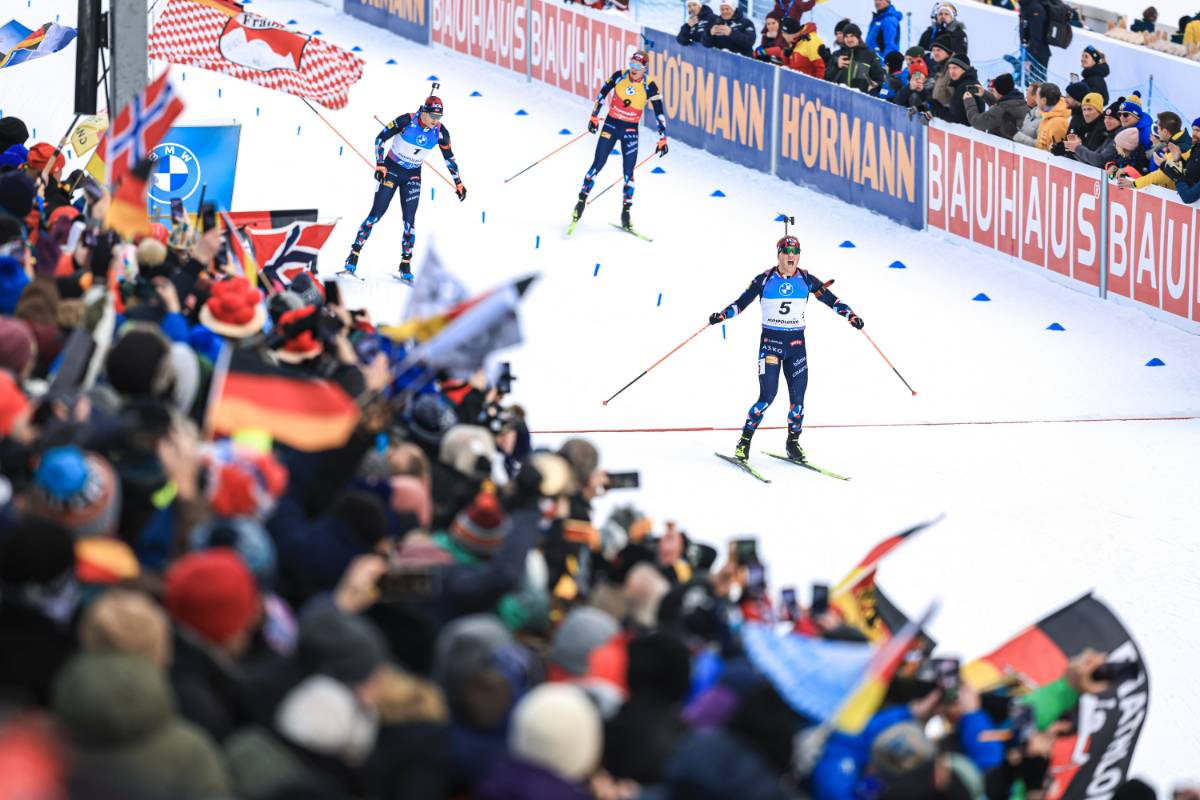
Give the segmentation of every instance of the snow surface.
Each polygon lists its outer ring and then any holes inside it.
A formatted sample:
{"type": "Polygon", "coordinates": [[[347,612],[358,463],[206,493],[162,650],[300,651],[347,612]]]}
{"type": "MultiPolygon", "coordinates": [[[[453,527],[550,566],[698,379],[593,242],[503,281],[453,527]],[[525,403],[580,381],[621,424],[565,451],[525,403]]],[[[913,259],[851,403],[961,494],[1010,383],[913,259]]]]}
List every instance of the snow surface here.
{"type": "MultiPolygon", "coordinates": [[[[1200,598],[1197,481],[1200,458],[1200,339],[1127,308],[1054,284],[1035,273],[672,142],[662,175],[639,172],[634,219],[656,241],[645,243],[608,227],[619,213],[618,190],[590,206],[573,238],[563,232],[593,145],[588,137],[506,186],[502,181],[586,125],[587,102],[454,54],[425,48],[304,0],[255,0],[254,11],[322,34],[337,45],[362,47],[367,69],[346,110],[322,113],[368,157],[380,118],[415,109],[436,73],[469,197],[462,205],[429,170],[417,225],[418,261],[436,235],[438,253],[474,291],[535,270],[543,275],[524,303],[525,345],[511,352],[516,393],[536,430],[739,426],[756,396],[757,311],[704,333],[605,408],[600,402],[692,333],[773,262],[780,210],[797,216],[805,266],[824,280],[866,320],[866,329],[920,394],[912,398],[864,337],[819,303],[809,304],[810,383],[804,443],[814,461],[854,477],[845,484],[756,455],[753,460],[774,482],[761,485],[710,455],[733,447],[737,432],[592,433],[610,470],[640,469],[642,490],[612,493],[601,505],[634,502],[659,521],[676,520],[696,538],[720,544],[735,535],[758,534],[774,586],[838,580],[882,536],[945,511],[946,519],[895,553],[880,570],[881,583],[900,606],[914,612],[939,595],[944,607],[931,629],[947,652],[972,657],[990,649],[1039,617],[1093,588],[1131,628],[1149,664],[1154,699],[1133,766],[1165,790],[1177,779],[1196,775],[1194,739],[1200,714],[1200,646],[1194,625],[1200,598]],[[903,426],[910,422],[1040,421],[1037,425],[903,426]],[[1057,420],[1192,416],[1178,421],[1053,423],[1057,420]],[[1142,366],[1156,356],[1166,367],[1142,366]]],[[[320,264],[325,277],[335,272],[372,200],[372,173],[300,100],[211,73],[175,67],[176,84],[188,104],[184,122],[236,118],[243,126],[234,209],[319,207],[323,217],[342,217],[320,264]]],[[[0,72],[0,112],[21,116],[45,139],[58,137],[71,117],[74,44],[59,55],[0,72]]],[[[401,227],[398,203],[377,226],[359,265],[366,282],[341,281],[348,304],[369,306],[377,322],[399,317],[408,291],[389,277],[398,262],[401,227]]],[[[18,15],[25,24],[74,19],[74,0],[34,0],[18,15]]],[[[782,430],[761,430],[755,447],[782,446],[782,430]]],[[[784,425],[786,388],[763,424],[784,425]]],[[[620,177],[616,156],[597,187],[620,177]]],[[[537,444],[554,446],[564,435],[537,435],[537,444]]]]}

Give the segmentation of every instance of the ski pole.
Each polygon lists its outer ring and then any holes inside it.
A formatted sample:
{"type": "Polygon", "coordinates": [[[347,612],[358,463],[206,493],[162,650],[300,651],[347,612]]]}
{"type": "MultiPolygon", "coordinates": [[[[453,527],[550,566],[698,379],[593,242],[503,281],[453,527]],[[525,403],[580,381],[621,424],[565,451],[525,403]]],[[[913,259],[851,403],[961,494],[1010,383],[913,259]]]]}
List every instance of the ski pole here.
{"type": "MultiPolygon", "coordinates": [[[[622,182],[623,178],[621,178],[608,185],[607,187],[587,201],[588,206],[613,187],[622,182]]],[[[657,155],[657,151],[653,152],[635,166],[634,171],[635,171],[648,162],[652,158],[657,155]]]]}
{"type": "Polygon", "coordinates": [[[505,179],[504,183],[507,183],[518,177],[549,158],[553,155],[587,135],[588,131],[586,130],[557,148],[520,171],[509,178],[505,179]]]}
{"type": "Polygon", "coordinates": [[[883,359],[893,370],[897,376],[911,392],[912,396],[916,396],[917,394],[899,372],[882,351],[865,331],[866,330],[859,329],[876,350],[883,359]]]}
{"type": "MultiPolygon", "coordinates": [[[[430,163],[425,162],[423,165],[428,167],[449,186],[453,189],[455,189],[455,185],[430,163]]],[[[373,115],[373,118],[380,124],[386,127],[386,123],[379,119],[377,115],[373,115]]]]}
{"type": "Polygon", "coordinates": [[[607,406],[610,401],[623,392],[672,355],[710,326],[706,324],[661,358],[611,396],[606,400],[601,404],[607,406]]]}

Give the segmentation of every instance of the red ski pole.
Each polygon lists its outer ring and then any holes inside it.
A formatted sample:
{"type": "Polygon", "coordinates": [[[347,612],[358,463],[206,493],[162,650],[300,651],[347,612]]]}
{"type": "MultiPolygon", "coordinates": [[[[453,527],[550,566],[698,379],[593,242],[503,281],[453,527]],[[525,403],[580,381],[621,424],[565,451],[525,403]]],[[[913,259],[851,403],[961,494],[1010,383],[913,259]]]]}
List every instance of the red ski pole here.
{"type": "MultiPolygon", "coordinates": [[[[609,190],[623,181],[622,177],[606,187],[600,192],[587,201],[588,206],[609,190]]],[[[653,152],[635,166],[634,171],[635,171],[645,164],[653,157],[657,155],[657,151],[653,152]]]]}
{"type": "Polygon", "coordinates": [[[587,135],[590,133],[586,130],[568,141],[546,155],[540,158],[528,166],[512,176],[504,180],[504,183],[507,183],[518,177],[549,158],[560,151],[587,135]]]}
{"type": "Polygon", "coordinates": [[[610,401],[623,392],[680,349],[710,326],[706,324],[661,358],[607,399],[602,404],[606,406],[610,401]]]}
{"type": "Polygon", "coordinates": [[[912,388],[886,356],[874,342],[865,330],[859,329],[876,350],[883,359],[893,370],[897,376],[911,392],[912,396],[916,396],[917,392],[912,388]]]}

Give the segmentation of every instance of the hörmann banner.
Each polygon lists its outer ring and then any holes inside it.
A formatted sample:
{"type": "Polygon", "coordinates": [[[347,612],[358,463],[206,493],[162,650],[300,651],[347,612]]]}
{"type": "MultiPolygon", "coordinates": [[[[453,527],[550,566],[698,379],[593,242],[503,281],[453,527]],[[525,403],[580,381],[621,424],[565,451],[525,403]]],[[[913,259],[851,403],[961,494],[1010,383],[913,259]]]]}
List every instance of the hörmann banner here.
{"type": "MultiPolygon", "coordinates": [[[[765,63],[709,48],[680,46],[673,35],[647,27],[645,31],[646,46],[650,56],[649,77],[656,82],[662,92],[667,121],[668,136],[756,170],[769,172],[771,165],[772,104],[775,68],[765,63]]],[[[646,124],[652,125],[652,115],[646,115],[646,124]]]]}
{"type": "Polygon", "coordinates": [[[926,127],[909,119],[905,109],[870,96],[790,70],[780,70],[779,127],[776,174],[785,179],[808,186],[862,208],[869,209],[917,230],[924,227],[925,184],[924,167],[926,127]]]}
{"type": "Polygon", "coordinates": [[[430,33],[428,0],[344,0],[344,9],[346,13],[372,24],[389,30],[406,38],[425,44],[430,43],[430,33]]]}

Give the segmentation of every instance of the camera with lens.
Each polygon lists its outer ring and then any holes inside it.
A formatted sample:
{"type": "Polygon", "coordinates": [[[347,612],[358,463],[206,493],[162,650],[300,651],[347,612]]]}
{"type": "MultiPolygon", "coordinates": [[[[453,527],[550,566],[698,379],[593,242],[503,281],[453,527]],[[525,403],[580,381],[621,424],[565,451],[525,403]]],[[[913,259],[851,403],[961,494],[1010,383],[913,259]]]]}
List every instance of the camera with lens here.
{"type": "Polygon", "coordinates": [[[510,394],[512,390],[512,382],[517,378],[512,374],[510,362],[502,362],[500,365],[500,372],[495,384],[495,387],[498,394],[503,395],[510,394]]]}

